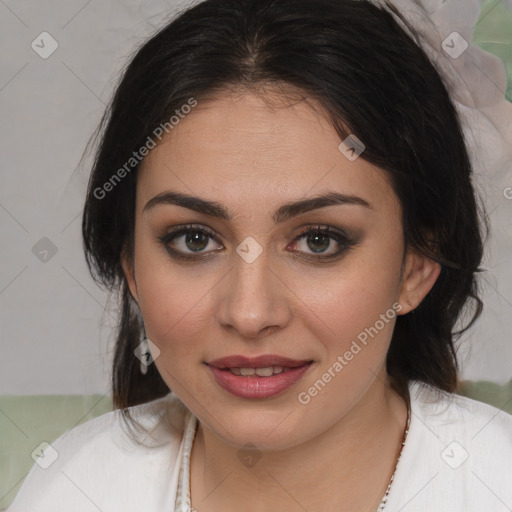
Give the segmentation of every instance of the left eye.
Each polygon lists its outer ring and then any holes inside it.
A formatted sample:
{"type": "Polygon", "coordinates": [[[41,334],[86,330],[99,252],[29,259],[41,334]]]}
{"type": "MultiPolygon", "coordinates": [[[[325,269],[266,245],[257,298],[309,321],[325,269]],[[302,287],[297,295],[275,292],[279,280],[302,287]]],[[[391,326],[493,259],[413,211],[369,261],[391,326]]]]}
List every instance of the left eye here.
{"type": "MultiPolygon", "coordinates": [[[[306,242],[302,246],[312,251],[314,255],[319,253],[321,258],[327,258],[335,256],[341,253],[351,245],[349,239],[342,233],[327,227],[315,227],[311,229],[311,227],[297,236],[294,241],[294,245],[298,246],[298,241],[306,242]],[[334,240],[340,247],[329,254],[325,254],[326,250],[332,245],[330,241],[334,240]]],[[[306,252],[305,250],[301,250],[298,252],[306,252]]]]}

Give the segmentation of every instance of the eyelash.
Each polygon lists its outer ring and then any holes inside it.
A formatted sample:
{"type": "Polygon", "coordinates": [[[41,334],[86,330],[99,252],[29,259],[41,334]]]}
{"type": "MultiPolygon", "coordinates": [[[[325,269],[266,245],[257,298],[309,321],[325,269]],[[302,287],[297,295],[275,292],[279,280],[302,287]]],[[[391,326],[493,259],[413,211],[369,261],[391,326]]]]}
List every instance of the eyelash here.
{"type": "MultiPolygon", "coordinates": [[[[333,260],[358,243],[349,239],[346,234],[329,226],[315,225],[308,225],[295,237],[292,243],[296,243],[308,235],[324,235],[336,241],[341,247],[332,254],[325,256],[319,256],[311,255],[303,258],[318,261],[333,260]]],[[[158,237],[158,241],[167,251],[173,258],[181,260],[194,261],[205,259],[204,253],[197,252],[198,256],[184,255],[189,253],[183,253],[170,247],[170,243],[175,239],[183,235],[191,233],[200,233],[206,235],[212,239],[218,244],[222,245],[214,233],[208,229],[197,225],[189,224],[181,227],[171,232],[158,237]]],[[[210,251],[211,254],[218,251],[210,251]]],[[[301,251],[292,251],[296,253],[301,251]]]]}

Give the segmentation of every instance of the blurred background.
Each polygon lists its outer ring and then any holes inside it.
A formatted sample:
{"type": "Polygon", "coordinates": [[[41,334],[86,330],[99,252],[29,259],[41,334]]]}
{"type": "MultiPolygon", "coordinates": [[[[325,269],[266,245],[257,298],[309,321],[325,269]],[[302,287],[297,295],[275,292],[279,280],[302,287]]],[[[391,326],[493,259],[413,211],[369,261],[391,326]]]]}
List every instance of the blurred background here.
{"type": "MultiPolygon", "coordinates": [[[[183,1],[81,0],[64,1],[0,0],[0,242],[0,510],[8,506],[35,459],[32,455],[42,441],[51,442],[65,430],[111,409],[109,382],[118,304],[96,285],[87,271],[83,254],[80,226],[83,200],[92,159],[90,154],[79,164],[87,143],[94,131],[130,54],[168,19],[192,3],[183,1]]],[[[481,399],[507,409],[512,401],[508,384],[512,375],[512,171],[507,166],[495,181],[491,172],[484,178],[494,185],[487,190],[487,206],[493,231],[486,256],[485,271],[481,280],[485,309],[478,323],[461,339],[459,357],[466,392],[472,394],[485,393],[481,399]]],[[[481,11],[473,32],[473,43],[501,59],[508,81],[502,92],[512,102],[512,2],[506,0],[468,1],[468,5],[478,3],[481,11]]]]}

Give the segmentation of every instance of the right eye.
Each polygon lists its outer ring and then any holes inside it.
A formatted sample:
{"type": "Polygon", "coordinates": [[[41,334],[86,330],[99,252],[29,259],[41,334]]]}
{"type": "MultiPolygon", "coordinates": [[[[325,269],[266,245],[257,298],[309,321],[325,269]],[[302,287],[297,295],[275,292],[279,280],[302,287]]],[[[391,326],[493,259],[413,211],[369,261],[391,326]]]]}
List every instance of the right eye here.
{"type": "Polygon", "coordinates": [[[194,260],[202,259],[205,254],[209,254],[213,252],[217,252],[218,249],[214,250],[205,251],[209,245],[211,240],[219,243],[215,235],[210,230],[198,225],[184,225],[175,230],[158,237],[158,241],[164,246],[169,253],[171,257],[179,259],[194,260]],[[198,253],[198,257],[193,255],[198,253]]]}

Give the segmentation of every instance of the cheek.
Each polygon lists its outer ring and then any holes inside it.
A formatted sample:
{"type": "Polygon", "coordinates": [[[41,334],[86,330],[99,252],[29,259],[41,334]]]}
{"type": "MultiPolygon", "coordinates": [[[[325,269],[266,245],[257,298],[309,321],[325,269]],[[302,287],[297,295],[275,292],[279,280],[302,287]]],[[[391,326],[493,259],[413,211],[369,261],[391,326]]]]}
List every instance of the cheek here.
{"type": "Polygon", "coordinates": [[[305,327],[323,347],[317,352],[319,363],[317,370],[301,384],[298,396],[299,403],[307,406],[307,411],[330,411],[324,414],[332,421],[344,414],[358,401],[380,372],[385,361],[395,322],[400,306],[397,301],[401,256],[385,261],[377,257],[377,253],[368,254],[340,270],[337,276],[323,282],[323,293],[318,292],[318,280],[314,293],[310,293],[308,306],[300,314],[305,321],[305,327]]]}
{"type": "Polygon", "coordinates": [[[154,363],[159,373],[168,386],[184,399],[193,391],[194,402],[208,403],[205,390],[190,379],[197,371],[208,335],[212,330],[212,326],[208,325],[212,317],[206,310],[206,304],[208,300],[204,285],[205,277],[198,276],[192,272],[180,272],[178,268],[167,265],[161,269],[154,267],[149,272],[141,272],[141,283],[138,287],[142,301],[141,308],[147,336],[158,348],[160,352],[154,363]]]}
{"type": "MultiPolygon", "coordinates": [[[[341,348],[378,321],[392,306],[397,300],[399,295],[401,257],[400,239],[394,247],[388,247],[388,251],[382,251],[382,245],[362,247],[342,264],[328,273],[318,271],[307,274],[298,282],[296,291],[306,306],[304,314],[309,310],[308,318],[323,328],[330,339],[338,340],[341,348]]],[[[382,335],[389,335],[393,325],[387,324],[382,335]]]]}
{"type": "Polygon", "coordinates": [[[339,403],[340,407],[353,394],[358,397],[360,389],[366,388],[369,380],[373,379],[385,359],[396,317],[396,312],[393,308],[395,285],[387,279],[379,278],[366,267],[358,272],[353,271],[348,278],[328,281],[326,293],[321,297],[314,296],[307,306],[299,314],[309,338],[317,342],[313,354],[319,363],[317,371],[301,387],[303,391],[309,389],[326,372],[325,378],[334,383],[317,403],[339,403]],[[336,398],[332,395],[338,395],[339,385],[346,390],[336,398]],[[367,279],[371,284],[364,284],[367,279]],[[333,380],[332,375],[338,376],[333,380]]]}

